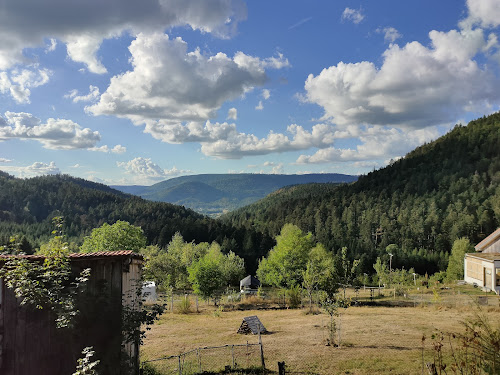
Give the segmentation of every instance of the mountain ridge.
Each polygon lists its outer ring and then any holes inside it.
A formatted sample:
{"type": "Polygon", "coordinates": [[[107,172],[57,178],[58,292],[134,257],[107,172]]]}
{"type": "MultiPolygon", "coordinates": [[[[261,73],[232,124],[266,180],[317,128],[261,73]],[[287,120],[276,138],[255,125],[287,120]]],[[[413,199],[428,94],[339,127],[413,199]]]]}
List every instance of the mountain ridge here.
{"type": "Polygon", "coordinates": [[[203,214],[211,216],[217,216],[221,214],[255,202],[276,190],[291,185],[314,183],[349,183],[356,180],[357,176],[333,173],[327,174],[304,174],[300,175],[294,174],[257,174],[243,173],[241,174],[203,174],[184,176],[169,179],[150,186],[136,186],[131,187],[116,185],[111,185],[112,188],[128,193],[137,195],[145,199],[182,205],[203,214]]]}

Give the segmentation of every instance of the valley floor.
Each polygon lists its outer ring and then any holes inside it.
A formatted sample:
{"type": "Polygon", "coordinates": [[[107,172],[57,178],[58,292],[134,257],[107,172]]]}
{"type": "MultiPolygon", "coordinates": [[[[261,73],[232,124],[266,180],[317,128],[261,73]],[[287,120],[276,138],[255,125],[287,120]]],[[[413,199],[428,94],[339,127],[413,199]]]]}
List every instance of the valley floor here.
{"type": "MultiPolygon", "coordinates": [[[[246,310],[216,311],[215,307],[203,305],[200,309],[200,313],[182,314],[167,312],[150,330],[142,348],[141,361],[179,354],[199,347],[231,344],[258,343],[257,336],[236,334],[244,317],[256,314],[270,333],[262,336],[266,367],[277,372],[277,361],[285,361],[287,368],[291,373],[330,374],[422,374],[422,362],[432,362],[434,353],[431,348],[433,340],[431,336],[438,331],[451,332],[463,332],[461,322],[474,316],[478,307],[459,304],[453,306],[438,303],[422,307],[360,307],[352,306],[341,315],[340,324],[342,335],[340,348],[325,345],[328,336],[327,325],[330,317],[324,313],[306,314],[308,309],[258,310],[246,310]],[[425,336],[424,349],[422,354],[422,336],[425,336]]],[[[487,315],[491,323],[497,324],[500,311],[497,296],[480,309],[487,315]]]]}

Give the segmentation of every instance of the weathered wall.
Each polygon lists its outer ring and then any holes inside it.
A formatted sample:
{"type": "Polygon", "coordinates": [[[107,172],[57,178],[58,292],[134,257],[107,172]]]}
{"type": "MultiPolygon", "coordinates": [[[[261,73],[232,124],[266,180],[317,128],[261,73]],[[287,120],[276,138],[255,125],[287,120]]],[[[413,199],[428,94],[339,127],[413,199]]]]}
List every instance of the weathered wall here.
{"type": "MultiPolygon", "coordinates": [[[[85,268],[91,268],[91,275],[84,293],[79,296],[77,305],[80,312],[75,320],[75,326],[72,330],[68,328],[56,329],[54,317],[49,310],[37,310],[30,306],[20,306],[12,291],[2,285],[2,296],[0,308],[0,375],[44,375],[71,374],[75,371],[77,358],[82,357],[81,351],[84,347],[93,346],[95,351],[94,358],[101,360],[98,370],[100,374],[113,375],[121,375],[120,362],[122,358],[121,349],[121,329],[122,283],[124,277],[139,278],[139,273],[132,276],[124,264],[132,259],[114,258],[110,257],[97,259],[76,259],[71,261],[75,275],[85,268]]],[[[141,272],[138,267],[130,271],[141,272]]]]}

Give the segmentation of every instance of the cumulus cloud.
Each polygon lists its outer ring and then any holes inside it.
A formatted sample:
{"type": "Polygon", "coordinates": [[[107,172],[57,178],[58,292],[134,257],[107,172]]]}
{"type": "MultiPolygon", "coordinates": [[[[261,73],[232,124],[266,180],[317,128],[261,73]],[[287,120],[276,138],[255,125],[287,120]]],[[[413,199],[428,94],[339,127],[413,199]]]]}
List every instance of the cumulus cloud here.
{"type": "Polygon", "coordinates": [[[21,104],[24,103],[29,104],[31,92],[30,88],[37,87],[44,85],[48,82],[51,74],[51,71],[47,69],[38,69],[32,70],[26,69],[18,70],[16,69],[9,72],[0,72],[0,93],[4,94],[8,93],[16,102],[21,104]]]}
{"type": "Polygon", "coordinates": [[[263,103],[261,99],[258,104],[255,108],[257,110],[263,110],[264,106],[263,107],[263,103]]]}
{"type": "Polygon", "coordinates": [[[27,166],[6,166],[2,167],[2,171],[3,170],[13,174],[17,175],[18,177],[25,178],[42,175],[49,175],[60,174],[61,172],[60,170],[52,160],[50,163],[36,162],[31,165],[27,166]]]}
{"type": "Polygon", "coordinates": [[[357,10],[346,7],[342,14],[341,19],[353,22],[355,24],[359,24],[364,18],[364,16],[361,9],[357,10]]]}
{"type": "Polygon", "coordinates": [[[500,2],[497,0],[467,0],[467,6],[469,11],[469,15],[465,20],[460,23],[463,28],[469,28],[473,26],[471,25],[477,24],[485,28],[494,28],[500,25],[500,2]]]}
{"type": "Polygon", "coordinates": [[[98,87],[91,85],[89,87],[89,94],[85,95],[78,95],[78,90],[75,89],[70,91],[70,92],[63,97],[67,98],[72,99],[73,103],[84,102],[88,102],[95,101],[99,98],[100,92],[98,87]]]}
{"type": "Polygon", "coordinates": [[[271,132],[264,138],[260,138],[252,134],[243,133],[238,131],[235,124],[212,122],[208,121],[204,124],[199,122],[190,122],[185,125],[164,123],[155,123],[151,126],[146,125],[145,132],[149,133],[155,138],[164,142],[178,144],[178,143],[197,142],[201,144],[201,152],[206,155],[226,159],[237,159],[249,155],[263,155],[278,152],[304,150],[312,147],[321,148],[327,147],[333,142],[335,131],[332,126],[324,124],[315,124],[309,132],[301,126],[294,124],[288,126],[287,131],[291,136],[279,133],[271,132]]]}
{"type": "Polygon", "coordinates": [[[89,151],[101,152],[105,153],[109,153],[122,154],[126,152],[126,147],[125,147],[121,145],[117,145],[112,148],[106,145],[101,146],[89,148],[89,151]]]}
{"type": "Polygon", "coordinates": [[[66,44],[69,57],[75,61],[84,63],[91,72],[102,73],[107,71],[97,56],[100,45],[104,39],[115,37],[126,32],[136,35],[141,32],[162,31],[171,27],[184,26],[223,38],[229,37],[235,33],[238,22],[246,18],[246,6],[242,0],[215,0],[208,2],[204,0],[148,0],[138,3],[134,0],[90,0],[68,4],[67,0],[49,0],[44,2],[42,7],[33,5],[32,0],[19,0],[3,4],[0,14],[0,41],[0,70],[8,69],[17,63],[27,62],[22,52],[24,48],[44,46],[45,39],[56,39],[66,44]]]}
{"type": "Polygon", "coordinates": [[[419,145],[437,138],[439,134],[438,130],[434,127],[414,130],[403,130],[394,128],[382,127],[369,127],[358,133],[360,144],[354,149],[343,149],[334,147],[330,147],[318,150],[314,155],[300,155],[296,162],[298,164],[315,164],[337,162],[353,162],[370,161],[371,164],[376,160],[384,160],[388,158],[396,158],[407,153],[419,145]]]}
{"type": "Polygon", "coordinates": [[[31,139],[36,140],[42,143],[44,148],[51,149],[66,150],[88,148],[94,147],[101,137],[97,131],[93,131],[88,128],[81,128],[81,126],[71,120],[50,118],[44,123],[38,118],[28,113],[21,112],[17,113],[13,112],[5,112],[5,119],[0,118],[0,141],[3,141],[15,138],[25,140],[31,139]]]}
{"type": "Polygon", "coordinates": [[[261,95],[265,100],[268,100],[269,99],[271,95],[270,94],[270,90],[268,89],[263,89],[261,95]]]}
{"type": "Polygon", "coordinates": [[[158,164],[154,163],[150,158],[137,157],[127,162],[117,162],[118,167],[125,169],[126,173],[133,176],[134,181],[156,181],[171,178],[183,174],[190,173],[190,171],[177,169],[175,166],[170,170],[161,168],[158,164]]]}
{"type": "Polygon", "coordinates": [[[479,65],[473,58],[486,49],[488,44],[481,29],[442,32],[431,31],[429,35],[431,43],[429,48],[417,42],[409,43],[402,47],[393,44],[384,52],[382,66],[378,69],[374,63],[366,61],[358,63],[340,63],[325,69],[317,76],[310,74],[305,83],[305,101],[317,104],[324,108],[324,119],[329,119],[341,127],[356,124],[386,125],[404,128],[419,128],[451,122],[460,117],[464,111],[488,112],[500,99],[499,80],[489,69],[479,65]]]}
{"type": "Polygon", "coordinates": [[[225,134],[225,138],[221,137],[217,140],[212,142],[201,142],[201,152],[206,155],[224,159],[238,159],[244,156],[257,155],[264,155],[272,153],[277,153],[309,149],[310,148],[324,148],[330,146],[334,139],[334,130],[331,126],[323,124],[318,124],[313,126],[310,132],[298,125],[294,124],[287,127],[287,131],[290,136],[284,134],[271,132],[264,138],[260,138],[252,134],[248,134],[237,132],[235,127],[229,127],[229,131],[225,134]]]}
{"type": "Polygon", "coordinates": [[[53,38],[50,39],[50,44],[46,46],[45,53],[53,52],[56,48],[57,46],[57,40],[53,38]]]}
{"type": "Polygon", "coordinates": [[[228,114],[226,119],[231,120],[237,120],[237,109],[233,107],[228,110],[228,114]]]}
{"type": "Polygon", "coordinates": [[[12,160],[4,158],[0,158],[0,163],[8,163],[12,161],[12,160]]]}
{"type": "Polygon", "coordinates": [[[267,173],[274,174],[283,174],[284,172],[284,163],[279,163],[266,161],[264,164],[265,167],[271,167],[271,171],[267,173]]]}
{"type": "Polygon", "coordinates": [[[384,34],[384,40],[389,43],[393,43],[398,39],[402,37],[402,36],[398,31],[398,30],[392,27],[386,27],[384,28],[380,28],[376,29],[376,32],[379,33],[384,34]]]}
{"type": "Polygon", "coordinates": [[[289,61],[281,55],[272,58],[262,59],[237,52],[232,59],[223,53],[207,57],[198,49],[188,52],[186,43],[181,38],[171,39],[165,34],[141,34],[130,44],[132,70],[112,78],[109,87],[101,96],[99,102],[94,105],[87,107],[87,111],[95,115],[112,115],[128,118],[137,124],[159,119],[173,123],[185,121],[203,121],[216,116],[216,112],[226,100],[233,100],[267,81],[266,69],[287,66],[289,61]]]}

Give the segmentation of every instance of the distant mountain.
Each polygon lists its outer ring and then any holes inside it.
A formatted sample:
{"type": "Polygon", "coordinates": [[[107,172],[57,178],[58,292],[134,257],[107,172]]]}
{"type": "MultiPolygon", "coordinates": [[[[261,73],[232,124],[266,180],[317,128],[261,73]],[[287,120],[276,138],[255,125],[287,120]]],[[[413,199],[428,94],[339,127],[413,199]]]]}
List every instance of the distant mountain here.
{"type": "Polygon", "coordinates": [[[217,216],[255,202],[276,190],[286,186],[313,183],[349,183],[357,180],[357,176],[337,174],[278,175],[274,174],[199,174],[201,175],[184,176],[167,180],[151,186],[111,186],[123,192],[140,196],[145,199],[182,205],[203,214],[217,216]]]}
{"type": "Polygon", "coordinates": [[[364,273],[373,273],[373,265],[379,255],[388,264],[387,246],[393,244],[390,251],[393,255],[392,267],[414,267],[418,273],[431,273],[446,269],[448,254],[455,240],[466,236],[474,245],[500,226],[500,112],[471,122],[466,126],[457,125],[453,130],[436,140],[417,148],[404,157],[379,170],[360,176],[357,182],[348,185],[332,186],[322,184],[302,185],[281,189],[262,200],[221,217],[224,222],[243,228],[254,228],[272,237],[276,236],[285,223],[297,224],[303,231],[309,232],[328,249],[337,251],[344,246],[348,248],[351,257],[361,259],[364,273]]]}
{"type": "MultiPolygon", "coordinates": [[[[38,247],[50,238],[53,227],[51,220],[54,216],[63,216],[64,222],[63,231],[68,240],[77,244],[81,244],[83,237],[89,234],[92,229],[100,226],[104,223],[112,224],[118,220],[124,220],[143,229],[149,244],[157,244],[161,247],[166,247],[175,233],[180,232],[186,241],[205,242],[217,241],[225,252],[231,250],[245,259],[248,272],[255,272],[258,258],[265,254],[272,246],[273,240],[251,229],[238,229],[202,215],[186,208],[168,203],[150,201],[112,189],[108,186],[65,175],[45,176],[26,179],[16,178],[0,171],[0,246],[9,243],[9,236],[18,235],[31,246],[25,245],[26,250],[38,247]]],[[[172,195],[176,194],[173,188],[172,195]]],[[[197,186],[193,183],[195,190],[197,186]]]]}

